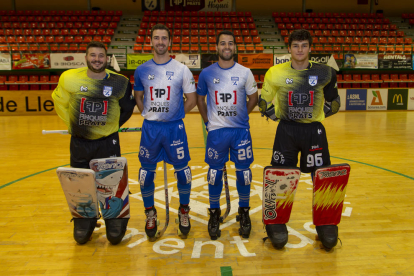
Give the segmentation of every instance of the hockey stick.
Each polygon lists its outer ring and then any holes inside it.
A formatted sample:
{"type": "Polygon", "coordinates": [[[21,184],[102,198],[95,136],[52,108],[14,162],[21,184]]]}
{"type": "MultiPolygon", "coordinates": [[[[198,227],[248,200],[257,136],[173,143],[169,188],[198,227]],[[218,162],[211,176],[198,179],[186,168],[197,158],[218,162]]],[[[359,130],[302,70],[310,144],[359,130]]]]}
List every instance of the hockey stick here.
{"type": "Polygon", "coordinates": [[[223,223],[224,221],[224,219],[226,219],[231,209],[230,195],[229,190],[227,175],[226,165],[224,165],[223,170],[224,182],[225,186],[226,200],[226,210],[223,216],[220,217],[220,223],[223,223]]]}
{"type": "Polygon", "coordinates": [[[167,174],[167,168],[165,160],[164,162],[164,185],[165,191],[166,217],[166,222],[164,227],[161,231],[157,232],[157,236],[158,238],[162,236],[165,232],[169,224],[169,208],[168,191],[167,174]]]}
{"type": "MultiPolygon", "coordinates": [[[[70,134],[68,132],[68,130],[42,130],[42,133],[43,135],[48,134],[56,134],[56,133],[64,135],[70,134]]],[[[143,129],[141,128],[121,128],[117,131],[120,132],[139,132],[143,129]]]]}

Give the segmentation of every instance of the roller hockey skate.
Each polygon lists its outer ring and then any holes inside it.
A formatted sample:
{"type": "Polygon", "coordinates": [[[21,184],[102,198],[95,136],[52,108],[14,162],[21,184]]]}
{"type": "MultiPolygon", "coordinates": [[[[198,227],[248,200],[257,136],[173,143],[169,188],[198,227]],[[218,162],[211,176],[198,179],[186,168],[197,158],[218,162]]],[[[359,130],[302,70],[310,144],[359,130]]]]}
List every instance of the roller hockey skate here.
{"type": "Polygon", "coordinates": [[[288,233],[287,229],[286,224],[270,224],[266,225],[266,231],[271,242],[273,246],[277,249],[281,249],[285,246],[288,241],[288,233]]]}
{"type": "Polygon", "coordinates": [[[129,218],[117,218],[113,219],[105,219],[106,231],[107,240],[111,242],[111,244],[115,245],[121,242],[124,236],[127,229],[127,225],[129,220],[129,218]]]}
{"type": "Polygon", "coordinates": [[[319,226],[316,226],[316,230],[318,235],[318,239],[322,242],[322,244],[327,251],[331,250],[331,249],[337,245],[338,237],[338,226],[336,225],[323,225],[319,226]]]}
{"type": "Polygon", "coordinates": [[[191,228],[190,218],[189,214],[190,208],[188,205],[185,206],[181,204],[180,205],[178,212],[178,217],[175,222],[179,224],[179,226],[178,235],[187,236],[191,228]]]}
{"type": "Polygon", "coordinates": [[[221,230],[219,229],[220,225],[220,218],[221,212],[220,208],[209,208],[210,216],[210,218],[208,222],[208,231],[211,238],[211,240],[217,240],[217,238],[221,236],[221,230]]]}
{"type": "Polygon", "coordinates": [[[158,231],[157,232],[157,227],[160,223],[158,219],[157,218],[157,212],[154,206],[149,209],[146,209],[145,212],[147,218],[146,219],[145,231],[147,235],[147,236],[151,241],[155,239],[156,239],[156,235],[158,231]]]}
{"type": "Polygon", "coordinates": [[[249,238],[249,237],[251,230],[251,221],[249,215],[249,211],[250,207],[239,207],[238,211],[239,215],[236,216],[236,221],[240,222],[239,234],[244,238],[249,238]]]}
{"type": "Polygon", "coordinates": [[[73,218],[74,224],[74,230],[73,235],[76,242],[80,244],[84,244],[89,241],[94,230],[97,225],[98,227],[97,222],[98,218],[73,218]]]}

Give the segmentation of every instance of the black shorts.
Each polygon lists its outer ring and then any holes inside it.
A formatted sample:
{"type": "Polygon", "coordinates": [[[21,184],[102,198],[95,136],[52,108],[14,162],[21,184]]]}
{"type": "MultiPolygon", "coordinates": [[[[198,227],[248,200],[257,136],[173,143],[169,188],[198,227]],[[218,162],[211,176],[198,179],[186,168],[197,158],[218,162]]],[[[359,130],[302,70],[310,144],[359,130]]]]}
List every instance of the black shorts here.
{"type": "Polygon", "coordinates": [[[298,153],[301,152],[300,165],[301,172],[308,173],[313,172],[317,167],[331,165],[326,134],[324,126],[320,122],[308,123],[299,123],[281,120],[277,128],[273,149],[273,154],[271,164],[274,166],[292,166],[296,167],[298,162],[298,153]]]}
{"type": "Polygon", "coordinates": [[[104,138],[94,140],[90,140],[71,136],[70,149],[70,163],[71,167],[78,168],[89,168],[89,164],[90,160],[99,158],[120,157],[121,155],[120,151],[119,136],[118,132],[116,132],[104,138]]]}

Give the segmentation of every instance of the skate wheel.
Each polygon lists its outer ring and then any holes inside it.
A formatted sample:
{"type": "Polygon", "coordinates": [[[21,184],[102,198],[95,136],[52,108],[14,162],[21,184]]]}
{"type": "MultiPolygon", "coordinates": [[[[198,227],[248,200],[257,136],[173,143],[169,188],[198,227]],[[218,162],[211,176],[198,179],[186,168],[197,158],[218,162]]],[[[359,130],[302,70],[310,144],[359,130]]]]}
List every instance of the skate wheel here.
{"type": "Polygon", "coordinates": [[[179,218],[176,218],[175,221],[176,224],[180,223],[179,222],[179,218]]]}
{"type": "Polygon", "coordinates": [[[177,232],[178,236],[179,236],[184,239],[188,238],[186,237],[188,236],[183,233],[178,229],[177,232]]]}
{"type": "Polygon", "coordinates": [[[240,216],[238,214],[236,217],[236,221],[239,222],[240,220],[240,216]]]}
{"type": "Polygon", "coordinates": [[[151,237],[150,238],[147,234],[147,239],[152,242],[154,242],[157,238],[157,236],[151,237]]]}

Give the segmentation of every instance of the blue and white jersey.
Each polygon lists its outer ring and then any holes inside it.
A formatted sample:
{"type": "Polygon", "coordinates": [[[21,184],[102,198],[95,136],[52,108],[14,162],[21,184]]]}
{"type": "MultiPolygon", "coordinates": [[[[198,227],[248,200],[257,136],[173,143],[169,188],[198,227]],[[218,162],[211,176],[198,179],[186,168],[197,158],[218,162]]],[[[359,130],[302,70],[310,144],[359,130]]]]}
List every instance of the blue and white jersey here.
{"type": "Polygon", "coordinates": [[[200,74],[198,82],[197,93],[203,96],[207,95],[207,105],[208,127],[209,131],[222,128],[249,128],[249,120],[247,108],[247,95],[253,95],[257,90],[257,85],[250,69],[236,63],[232,67],[225,69],[222,68],[216,63],[204,69],[200,74]]]}
{"type": "Polygon", "coordinates": [[[146,119],[152,121],[159,121],[166,122],[179,120],[184,118],[185,114],[184,109],[183,93],[190,93],[196,91],[194,78],[188,67],[171,58],[167,63],[162,64],[158,64],[152,59],[137,67],[134,76],[135,82],[134,91],[144,91],[144,109],[141,115],[146,119]]]}

